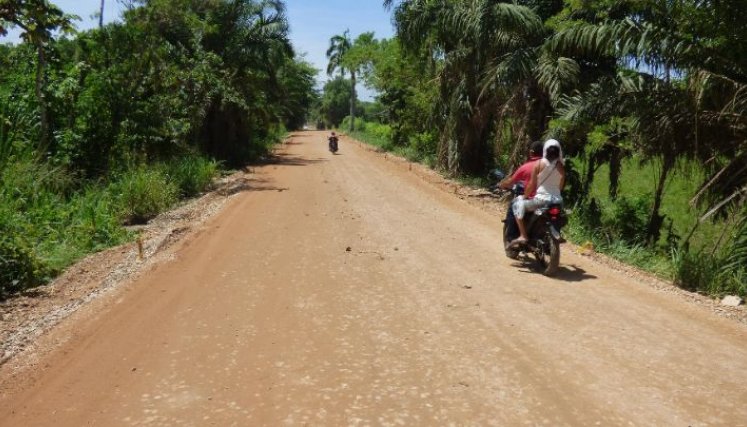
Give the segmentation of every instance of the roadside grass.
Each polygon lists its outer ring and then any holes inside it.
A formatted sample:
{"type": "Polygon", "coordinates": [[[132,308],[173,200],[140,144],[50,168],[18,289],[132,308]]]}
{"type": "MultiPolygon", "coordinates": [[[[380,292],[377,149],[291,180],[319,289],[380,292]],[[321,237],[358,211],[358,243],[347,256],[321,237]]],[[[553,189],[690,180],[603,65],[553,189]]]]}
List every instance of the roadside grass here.
{"type": "MultiPolygon", "coordinates": [[[[685,238],[695,224],[698,217],[704,213],[702,209],[691,206],[689,202],[697,191],[704,178],[704,172],[695,164],[682,162],[667,181],[660,213],[666,217],[662,231],[662,241],[669,237],[674,240],[685,238]],[[668,235],[670,223],[673,236],[668,235]]],[[[628,159],[623,162],[618,194],[623,197],[647,197],[653,195],[658,172],[656,163],[642,163],[635,159],[628,159]]],[[[717,240],[722,226],[721,222],[705,221],[698,226],[690,241],[691,246],[698,249],[705,247],[717,240]]],[[[608,206],[611,202],[608,194],[609,182],[609,169],[607,165],[602,165],[596,173],[591,187],[590,196],[596,198],[601,206],[608,206]]]]}
{"type": "Polygon", "coordinates": [[[747,295],[747,269],[739,255],[715,245],[726,231],[728,236],[739,236],[739,230],[724,230],[729,226],[721,219],[703,221],[695,229],[687,245],[683,247],[683,240],[692,230],[703,210],[690,206],[690,201],[703,179],[703,171],[696,164],[681,164],[667,182],[661,212],[666,217],[660,239],[655,246],[643,246],[625,230],[644,228],[648,217],[655,178],[658,172],[655,164],[638,162],[634,159],[628,159],[623,163],[618,200],[612,201],[607,193],[609,183],[607,166],[602,166],[596,175],[591,190],[591,195],[599,207],[597,221],[587,213],[575,211],[566,232],[570,240],[576,243],[591,242],[596,250],[628,264],[641,268],[690,291],[716,296],[731,294],[743,296],[747,295]],[[636,213],[628,209],[620,209],[630,200],[645,201],[636,213]]]}
{"type": "Polygon", "coordinates": [[[195,155],[189,155],[163,164],[163,170],[167,177],[176,184],[180,197],[193,197],[208,189],[214,180],[220,173],[220,163],[214,160],[195,155]]]}
{"type": "Polygon", "coordinates": [[[161,212],[174,205],[177,200],[178,188],[175,182],[169,180],[167,175],[159,168],[154,169],[141,166],[127,171],[116,177],[111,189],[122,210],[120,214],[125,222],[129,224],[143,224],[161,212]]]}
{"type": "MultiPolygon", "coordinates": [[[[367,144],[414,162],[422,163],[433,169],[436,164],[435,156],[422,149],[423,145],[428,143],[423,141],[424,137],[420,135],[416,135],[412,140],[410,145],[402,146],[396,145],[392,143],[392,133],[391,129],[388,125],[376,123],[364,122],[356,120],[356,130],[348,134],[352,137],[367,144]]],[[[346,132],[348,121],[348,117],[341,126],[340,131],[346,132]]]]}
{"type": "Polygon", "coordinates": [[[117,215],[119,210],[105,185],[93,183],[76,192],[74,188],[74,181],[64,169],[37,162],[30,158],[20,158],[8,163],[0,173],[0,271],[0,298],[10,293],[41,284],[49,280],[71,263],[88,253],[126,241],[128,234],[119,222],[117,215]]]}
{"type": "Polygon", "coordinates": [[[73,263],[87,255],[134,239],[135,235],[125,228],[125,224],[145,222],[176,204],[180,198],[196,195],[207,189],[220,171],[218,163],[194,155],[162,164],[142,165],[112,176],[109,181],[79,182],[63,168],[37,161],[31,156],[18,156],[9,159],[0,170],[0,300],[19,291],[46,283],[73,263]]]}
{"type": "Polygon", "coordinates": [[[602,253],[624,263],[649,272],[665,280],[670,280],[674,278],[675,269],[671,259],[666,252],[656,251],[641,244],[631,243],[620,240],[611,240],[604,237],[599,233],[584,226],[581,219],[572,213],[568,224],[564,230],[564,234],[567,239],[575,244],[586,247],[591,246],[597,252],[602,253]]]}

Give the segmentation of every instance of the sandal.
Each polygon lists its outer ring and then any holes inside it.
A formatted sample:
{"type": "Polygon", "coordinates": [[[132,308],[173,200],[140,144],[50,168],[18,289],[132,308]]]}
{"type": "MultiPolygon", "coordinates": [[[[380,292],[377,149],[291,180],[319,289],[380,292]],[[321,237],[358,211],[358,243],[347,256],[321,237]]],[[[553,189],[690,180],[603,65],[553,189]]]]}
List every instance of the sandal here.
{"type": "Polygon", "coordinates": [[[527,239],[519,237],[515,239],[509,244],[509,248],[514,249],[518,248],[522,246],[527,243],[527,239]]]}

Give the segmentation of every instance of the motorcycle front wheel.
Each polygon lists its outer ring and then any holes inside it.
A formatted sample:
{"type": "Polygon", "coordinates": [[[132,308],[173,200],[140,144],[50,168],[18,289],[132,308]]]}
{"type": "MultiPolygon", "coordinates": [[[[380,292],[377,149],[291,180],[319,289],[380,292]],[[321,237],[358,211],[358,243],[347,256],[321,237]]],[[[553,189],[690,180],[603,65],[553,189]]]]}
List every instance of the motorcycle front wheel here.
{"type": "Polygon", "coordinates": [[[542,273],[547,276],[552,276],[556,274],[559,266],[560,248],[560,244],[552,235],[549,231],[543,234],[541,241],[537,245],[535,256],[542,270],[542,273]]]}
{"type": "Polygon", "coordinates": [[[509,248],[511,241],[510,237],[508,235],[508,226],[504,221],[503,232],[503,241],[505,253],[508,258],[513,259],[518,259],[519,255],[519,251],[514,249],[509,248]]]}

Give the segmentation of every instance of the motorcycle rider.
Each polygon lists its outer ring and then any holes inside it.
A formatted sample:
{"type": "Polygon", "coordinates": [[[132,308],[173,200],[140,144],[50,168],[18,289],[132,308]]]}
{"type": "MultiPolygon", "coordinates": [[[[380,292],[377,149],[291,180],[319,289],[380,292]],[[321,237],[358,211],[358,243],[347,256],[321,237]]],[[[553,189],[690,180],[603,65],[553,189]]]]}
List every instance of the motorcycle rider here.
{"type": "Polygon", "coordinates": [[[333,130],[328,138],[328,142],[330,151],[335,152],[338,150],[338,137],[337,137],[335,132],[333,130]]]}
{"type": "Polygon", "coordinates": [[[543,158],[534,164],[529,182],[525,189],[525,196],[518,196],[513,205],[513,209],[520,236],[512,241],[510,247],[517,247],[526,242],[528,238],[524,218],[526,212],[530,212],[552,203],[562,203],[561,192],[565,184],[565,170],[560,143],[554,139],[548,139],[543,146],[543,158]]]}
{"type": "MultiPolygon", "coordinates": [[[[534,141],[530,147],[527,161],[523,164],[509,177],[507,177],[497,185],[504,190],[510,190],[516,184],[520,184],[524,189],[528,186],[532,173],[533,168],[537,162],[542,158],[543,152],[543,141],[534,141]]],[[[518,229],[513,210],[513,201],[508,210],[506,218],[506,222],[508,229],[508,234],[509,238],[518,235],[518,229]]]]}
{"type": "Polygon", "coordinates": [[[534,141],[531,146],[527,161],[518,168],[513,174],[500,182],[499,185],[502,189],[510,190],[513,185],[518,183],[522,184],[525,188],[527,187],[532,174],[532,170],[536,162],[542,158],[543,154],[543,142],[539,141],[534,141]]]}

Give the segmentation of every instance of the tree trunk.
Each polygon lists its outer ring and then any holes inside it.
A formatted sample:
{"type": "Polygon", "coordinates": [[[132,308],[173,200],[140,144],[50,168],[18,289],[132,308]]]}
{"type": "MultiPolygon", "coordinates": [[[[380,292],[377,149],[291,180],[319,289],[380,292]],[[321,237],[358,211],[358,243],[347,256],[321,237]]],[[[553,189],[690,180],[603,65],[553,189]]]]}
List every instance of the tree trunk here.
{"type": "Polygon", "coordinates": [[[468,125],[463,127],[465,134],[462,140],[462,146],[460,151],[459,166],[459,173],[465,173],[471,175],[479,175],[483,173],[485,168],[484,165],[485,161],[484,148],[485,142],[482,137],[483,130],[479,124],[472,121],[467,121],[468,125]]]}
{"type": "Polygon", "coordinates": [[[619,187],[619,182],[622,169],[622,153],[618,145],[619,141],[614,137],[612,141],[614,145],[611,149],[609,164],[609,193],[610,199],[614,201],[617,199],[619,187]]]}
{"type": "Polygon", "coordinates": [[[552,106],[547,92],[543,90],[533,81],[526,90],[530,93],[527,108],[528,134],[530,142],[540,140],[543,136],[549,123],[552,113],[552,106]]]}
{"type": "Polygon", "coordinates": [[[597,169],[596,153],[593,152],[587,156],[587,164],[586,175],[583,184],[582,189],[582,193],[578,199],[578,201],[586,201],[590,193],[591,188],[597,169]]]}
{"type": "Polygon", "coordinates": [[[674,160],[666,157],[662,161],[662,168],[655,192],[653,205],[647,229],[646,238],[649,244],[655,244],[659,239],[662,223],[663,225],[664,216],[658,214],[661,207],[664,189],[668,175],[668,174],[674,166],[674,160]]]}
{"type": "Polygon", "coordinates": [[[43,41],[37,45],[37,61],[35,85],[35,92],[39,105],[41,132],[39,144],[39,155],[44,155],[48,147],[49,137],[49,120],[44,87],[46,60],[43,41]]]}
{"type": "Polygon", "coordinates": [[[351,70],[351,82],[352,86],[350,104],[350,114],[351,118],[350,125],[350,132],[352,133],[355,129],[355,112],[356,92],[355,88],[356,84],[356,79],[355,72],[351,70]]]}

